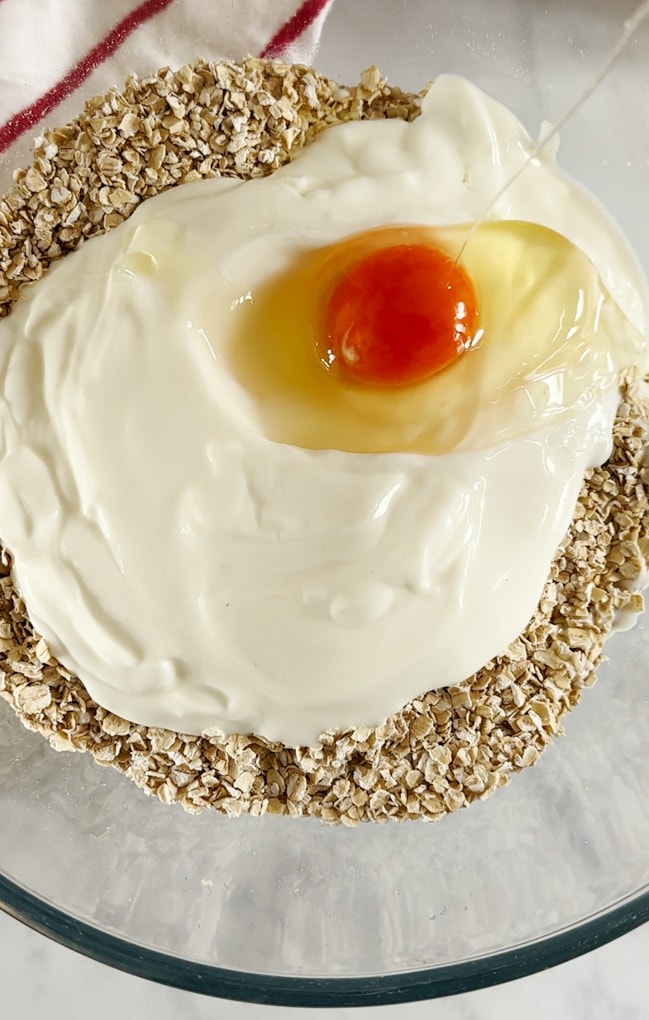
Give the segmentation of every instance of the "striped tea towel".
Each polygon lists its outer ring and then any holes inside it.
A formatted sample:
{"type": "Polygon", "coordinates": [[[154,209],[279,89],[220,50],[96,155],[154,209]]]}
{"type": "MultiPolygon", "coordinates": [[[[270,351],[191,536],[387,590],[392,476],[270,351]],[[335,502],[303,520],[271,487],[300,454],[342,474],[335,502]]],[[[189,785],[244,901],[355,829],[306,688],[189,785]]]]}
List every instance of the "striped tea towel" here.
{"type": "Polygon", "coordinates": [[[87,97],[107,91],[113,85],[121,86],[131,72],[146,75],[165,65],[177,67],[203,57],[207,59],[241,58],[247,55],[278,56],[293,62],[310,62],[316,49],[322,24],[332,0],[143,0],[0,0],[0,194],[10,186],[12,170],[27,163],[33,140],[48,125],[63,124],[80,112],[87,97]]]}

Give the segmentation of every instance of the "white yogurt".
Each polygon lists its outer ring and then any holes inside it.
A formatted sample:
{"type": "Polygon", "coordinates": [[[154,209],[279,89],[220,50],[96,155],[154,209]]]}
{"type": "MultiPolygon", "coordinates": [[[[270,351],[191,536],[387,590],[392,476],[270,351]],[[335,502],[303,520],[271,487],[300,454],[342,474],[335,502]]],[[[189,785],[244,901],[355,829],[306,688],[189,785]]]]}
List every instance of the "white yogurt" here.
{"type": "MultiPolygon", "coordinates": [[[[230,305],[265,274],[273,237],[280,249],[291,236],[319,244],[374,226],[405,222],[439,224],[471,221],[516,170],[534,146],[512,114],[460,78],[437,79],[416,122],[386,121],[336,126],[290,165],[269,178],[246,184],[218,180],[177,188],[145,203],[125,224],[66,258],[22,298],[0,329],[0,533],[14,557],[14,575],[32,620],[63,664],[80,676],[95,701],[131,721],[191,733],[253,731],[290,745],[315,743],[325,729],[377,724],[417,694],[464,679],[521,633],[537,603],[554,554],[569,524],[585,470],[607,459],[617,386],[605,385],[596,401],[531,431],[522,405],[518,435],[499,446],[438,456],[312,451],[270,441],[252,428],[241,391],[231,384],[216,341],[227,326],[230,305]]],[[[638,328],[643,329],[644,283],[625,242],[597,203],[542,158],[533,162],[491,211],[494,217],[532,220],[561,232],[591,258],[610,292],[638,328]]]]}

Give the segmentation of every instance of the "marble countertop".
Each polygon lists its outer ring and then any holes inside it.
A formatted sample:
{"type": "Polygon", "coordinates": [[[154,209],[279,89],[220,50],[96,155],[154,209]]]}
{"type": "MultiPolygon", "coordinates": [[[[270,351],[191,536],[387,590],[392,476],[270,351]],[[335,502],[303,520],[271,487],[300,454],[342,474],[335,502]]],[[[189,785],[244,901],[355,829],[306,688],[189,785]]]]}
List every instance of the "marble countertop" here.
{"type": "MultiPolygon", "coordinates": [[[[271,1007],[226,1002],[161,986],[109,969],[57,945],[0,913],[0,980],[2,987],[2,1016],[21,1020],[47,1016],[47,1020],[74,1020],[91,1015],[92,1020],[131,1020],[154,1017],[160,1020],[255,1020],[280,1013],[271,1007]]],[[[370,1014],[384,1020],[502,1020],[520,1016],[528,1020],[642,1020],[649,1015],[649,976],[646,965],[649,955],[649,924],[640,928],[602,948],[556,968],[505,985],[459,995],[453,998],[377,1009],[318,1010],[314,1016],[359,1020],[370,1014]]],[[[283,1018],[304,1017],[311,1011],[285,1008],[280,1011],[283,1018]]]]}

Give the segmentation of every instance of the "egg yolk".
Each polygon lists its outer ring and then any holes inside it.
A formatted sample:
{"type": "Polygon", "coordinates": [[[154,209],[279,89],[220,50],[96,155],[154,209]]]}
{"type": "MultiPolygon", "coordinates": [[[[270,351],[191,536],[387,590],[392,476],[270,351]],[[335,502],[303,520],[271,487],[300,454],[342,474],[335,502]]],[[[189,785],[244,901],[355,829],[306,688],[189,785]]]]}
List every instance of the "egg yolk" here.
{"type": "Polygon", "coordinates": [[[400,244],[371,252],[349,268],[335,286],[326,306],[324,316],[324,350],[320,357],[325,367],[343,372],[357,382],[396,387],[421,382],[445,368],[475,343],[478,314],[478,303],[473,285],[465,270],[445,252],[428,244],[400,244]]]}

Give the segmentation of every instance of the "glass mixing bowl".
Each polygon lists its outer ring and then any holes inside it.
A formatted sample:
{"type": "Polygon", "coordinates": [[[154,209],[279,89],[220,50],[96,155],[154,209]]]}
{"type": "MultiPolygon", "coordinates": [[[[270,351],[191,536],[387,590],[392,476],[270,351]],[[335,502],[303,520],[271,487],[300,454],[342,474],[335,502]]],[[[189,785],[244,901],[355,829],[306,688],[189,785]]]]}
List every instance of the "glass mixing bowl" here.
{"type": "MultiPolygon", "coordinates": [[[[649,705],[646,682],[649,640],[643,620],[632,632],[613,637],[597,684],[567,721],[567,736],[547,750],[540,762],[491,798],[434,825],[411,823],[330,828],[306,819],[194,817],[146,798],[126,780],[81,756],[54,753],[42,739],[25,731],[3,702],[0,706],[0,900],[7,911],[40,931],[94,958],[143,976],[196,991],[250,1001],[319,1006],[368,1005],[439,996],[507,980],[558,963],[612,939],[649,918],[649,770],[646,766],[649,705]]],[[[462,73],[514,109],[534,134],[543,120],[557,118],[600,66],[633,5],[629,0],[527,0],[407,0],[337,0],[326,24],[316,66],[341,80],[356,80],[361,69],[374,62],[396,83],[415,90],[440,70],[462,73]]],[[[605,201],[649,270],[649,233],[644,212],[649,204],[649,25],[644,26],[594,95],[564,129],[560,162],[605,201]]],[[[195,52],[210,57],[197,38],[195,52]]]]}

